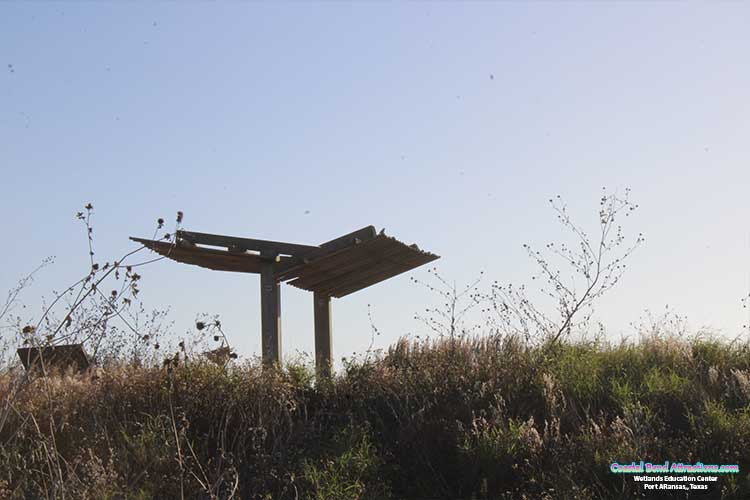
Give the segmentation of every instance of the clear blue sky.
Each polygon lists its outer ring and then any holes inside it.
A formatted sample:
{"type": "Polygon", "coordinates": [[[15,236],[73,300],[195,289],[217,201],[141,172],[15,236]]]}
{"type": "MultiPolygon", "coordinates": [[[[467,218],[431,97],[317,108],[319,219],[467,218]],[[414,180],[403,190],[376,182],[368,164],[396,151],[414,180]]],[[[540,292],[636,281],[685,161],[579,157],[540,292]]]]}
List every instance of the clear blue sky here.
{"type": "MultiPolygon", "coordinates": [[[[599,314],[614,337],[627,333],[646,307],[660,312],[667,303],[697,326],[708,324],[734,337],[747,317],[739,301],[747,293],[750,264],[750,65],[750,6],[746,3],[374,3],[63,3],[0,3],[0,173],[3,244],[0,248],[0,290],[5,290],[47,255],[58,257],[22,299],[37,308],[41,296],[78,278],[87,266],[85,238],[73,214],[89,200],[95,206],[97,256],[110,260],[132,246],[128,235],[150,236],[154,220],[184,210],[187,229],[315,244],[369,224],[441,255],[441,274],[462,284],[483,270],[488,280],[520,282],[534,271],[520,244],[542,244],[560,234],[546,200],[558,192],[568,200],[577,221],[595,225],[600,187],[630,188],[641,208],[625,229],[647,235],[621,285],[600,303],[599,314]]],[[[258,276],[215,272],[165,261],[144,269],[143,297],[148,307],[171,307],[177,333],[189,329],[196,312],[218,313],[242,355],[259,352],[258,276]]],[[[334,347],[337,358],[369,344],[368,302],[382,333],[375,346],[383,347],[407,332],[425,331],[412,317],[436,300],[403,275],[334,303],[334,347]]],[[[283,351],[312,350],[312,305],[309,293],[283,288],[283,351]]],[[[424,269],[410,274],[424,279],[424,269]]]]}

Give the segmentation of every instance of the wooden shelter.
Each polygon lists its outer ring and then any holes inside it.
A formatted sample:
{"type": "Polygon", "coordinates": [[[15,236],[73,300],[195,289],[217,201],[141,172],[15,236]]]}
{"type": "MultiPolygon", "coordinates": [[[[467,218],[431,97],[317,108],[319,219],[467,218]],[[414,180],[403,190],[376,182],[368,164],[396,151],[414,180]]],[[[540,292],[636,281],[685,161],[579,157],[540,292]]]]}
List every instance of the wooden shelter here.
{"type": "Polygon", "coordinates": [[[261,298],[262,359],[266,366],[281,362],[281,334],[280,283],[285,282],[290,285],[313,292],[316,369],[320,376],[330,376],[332,355],[331,336],[331,297],[340,298],[439,258],[434,254],[422,251],[415,245],[407,245],[376,230],[372,225],[316,246],[184,231],[177,231],[174,242],[135,238],[131,239],[172,260],[215,270],[260,274],[261,298]]]}

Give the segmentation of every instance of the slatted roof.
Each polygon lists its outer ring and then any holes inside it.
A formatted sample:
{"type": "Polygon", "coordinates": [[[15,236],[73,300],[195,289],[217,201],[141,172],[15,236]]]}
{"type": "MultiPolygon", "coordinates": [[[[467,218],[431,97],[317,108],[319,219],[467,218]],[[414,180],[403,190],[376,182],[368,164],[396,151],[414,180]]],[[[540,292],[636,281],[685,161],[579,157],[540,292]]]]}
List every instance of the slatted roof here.
{"type": "Polygon", "coordinates": [[[188,246],[178,240],[176,243],[131,237],[131,239],[164,256],[176,261],[215,270],[251,273],[259,273],[262,260],[258,255],[243,253],[232,253],[226,250],[207,248],[194,245],[188,246]]]}
{"type": "Polygon", "coordinates": [[[252,273],[259,273],[264,262],[273,261],[276,279],[302,289],[340,298],[437,259],[437,255],[420,250],[416,245],[408,245],[382,232],[377,233],[372,225],[317,246],[292,244],[288,243],[179,231],[175,243],[138,238],[130,238],[173,260],[216,270],[252,273]]]}

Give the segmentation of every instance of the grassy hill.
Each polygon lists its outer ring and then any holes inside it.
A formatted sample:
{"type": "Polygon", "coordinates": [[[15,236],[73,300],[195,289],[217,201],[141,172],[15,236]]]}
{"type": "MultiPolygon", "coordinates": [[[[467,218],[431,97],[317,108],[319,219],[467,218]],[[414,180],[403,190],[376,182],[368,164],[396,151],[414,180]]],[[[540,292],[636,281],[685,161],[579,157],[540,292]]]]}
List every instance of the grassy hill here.
{"type": "Polygon", "coordinates": [[[636,461],[739,464],[740,474],[724,474],[706,495],[713,498],[750,498],[750,346],[707,340],[688,341],[653,337],[636,344],[568,343],[544,350],[512,338],[400,342],[375,359],[349,362],[333,381],[316,384],[310,367],[292,364],[272,373],[250,363],[226,367],[189,359],[159,367],[113,366],[95,375],[26,379],[20,371],[7,368],[0,376],[0,498],[140,499],[205,498],[278,499],[497,498],[631,498],[649,494],[630,477],[610,473],[610,463],[636,461]]]}

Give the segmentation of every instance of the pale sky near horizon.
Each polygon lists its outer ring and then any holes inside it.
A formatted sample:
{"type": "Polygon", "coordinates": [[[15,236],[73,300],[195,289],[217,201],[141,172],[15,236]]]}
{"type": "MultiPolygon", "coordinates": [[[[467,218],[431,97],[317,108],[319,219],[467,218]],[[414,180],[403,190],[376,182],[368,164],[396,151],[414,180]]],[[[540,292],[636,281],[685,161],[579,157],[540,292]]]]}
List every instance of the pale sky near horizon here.
{"type": "MultiPolygon", "coordinates": [[[[647,241],[633,256],[622,283],[599,303],[598,314],[613,339],[627,334],[646,308],[660,313],[667,304],[696,328],[707,324],[733,339],[748,320],[740,302],[750,286],[750,65],[750,6],[746,3],[521,3],[168,3],[0,3],[0,174],[3,244],[0,248],[0,293],[49,255],[57,259],[21,297],[30,308],[87,271],[86,240],[74,212],[93,202],[97,257],[109,261],[133,246],[127,236],[150,236],[157,216],[171,221],[179,209],[189,230],[316,244],[369,224],[442,256],[436,263],[443,276],[464,284],[484,270],[485,282],[524,282],[535,271],[520,244],[542,246],[560,235],[547,199],[559,193],[567,200],[575,220],[592,229],[602,185],[621,192],[628,186],[640,208],[625,226],[626,234],[644,233],[647,241]]],[[[258,276],[223,273],[163,261],[143,269],[143,298],[148,308],[170,307],[177,334],[190,329],[197,312],[217,313],[241,355],[260,351],[258,276]]],[[[381,333],[374,347],[385,347],[403,334],[426,331],[412,316],[437,301],[429,292],[411,283],[408,276],[427,279],[423,268],[334,302],[334,356],[365,349],[371,340],[367,304],[381,333]]],[[[286,285],[282,291],[284,355],[312,350],[312,297],[286,285]]]]}

